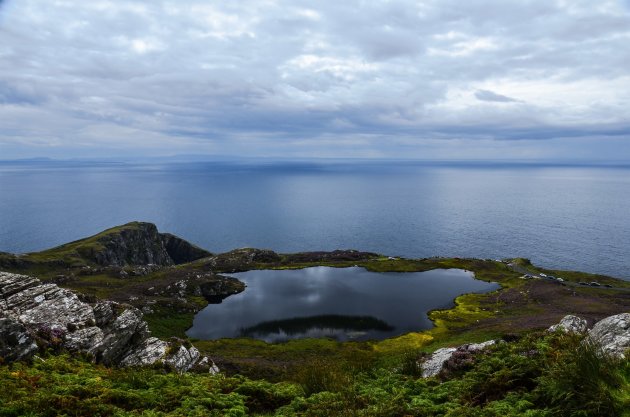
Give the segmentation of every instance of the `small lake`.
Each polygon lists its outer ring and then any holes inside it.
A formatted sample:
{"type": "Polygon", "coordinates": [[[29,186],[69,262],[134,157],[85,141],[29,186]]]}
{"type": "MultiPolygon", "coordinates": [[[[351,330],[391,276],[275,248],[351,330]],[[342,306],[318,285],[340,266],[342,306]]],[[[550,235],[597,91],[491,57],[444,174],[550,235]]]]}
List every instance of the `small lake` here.
{"type": "Polygon", "coordinates": [[[359,267],[345,268],[314,267],[297,270],[259,270],[230,274],[247,284],[245,292],[225,298],[222,303],[209,305],[195,316],[192,328],[187,331],[188,336],[199,339],[249,337],[272,342],[311,337],[317,338],[328,337],[342,341],[355,340],[382,339],[412,332],[428,329],[434,326],[426,314],[431,310],[453,306],[453,301],[458,295],[474,292],[488,292],[499,288],[498,284],[476,280],[472,272],[458,269],[436,270],[412,273],[374,273],[359,267]]]}

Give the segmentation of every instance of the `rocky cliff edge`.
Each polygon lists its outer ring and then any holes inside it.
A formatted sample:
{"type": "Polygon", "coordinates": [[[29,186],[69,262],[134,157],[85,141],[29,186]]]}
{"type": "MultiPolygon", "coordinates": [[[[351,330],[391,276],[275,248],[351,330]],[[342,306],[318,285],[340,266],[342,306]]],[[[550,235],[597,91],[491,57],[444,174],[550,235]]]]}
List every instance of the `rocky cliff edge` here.
{"type": "Polygon", "coordinates": [[[160,364],[178,371],[201,370],[214,373],[219,371],[210,359],[201,355],[195,347],[180,339],[162,340],[151,336],[147,324],[142,318],[142,313],[134,307],[109,301],[102,301],[92,304],[82,301],[78,295],[69,290],[63,289],[54,284],[44,284],[37,279],[26,275],[0,272],[0,358],[6,361],[29,359],[41,349],[49,348],[86,354],[96,362],[116,366],[142,366],[160,364]]]}

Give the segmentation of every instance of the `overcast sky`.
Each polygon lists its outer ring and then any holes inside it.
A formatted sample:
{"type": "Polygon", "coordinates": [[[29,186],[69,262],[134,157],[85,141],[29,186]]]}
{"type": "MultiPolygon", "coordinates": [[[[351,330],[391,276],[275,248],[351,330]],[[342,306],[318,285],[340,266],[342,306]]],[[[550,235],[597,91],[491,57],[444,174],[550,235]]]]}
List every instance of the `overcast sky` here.
{"type": "Polygon", "coordinates": [[[0,158],[53,157],[154,156],[180,154],[232,155],[278,157],[347,157],[445,159],[630,159],[630,0],[553,0],[317,1],[283,0],[196,1],[0,0],[0,158]]]}

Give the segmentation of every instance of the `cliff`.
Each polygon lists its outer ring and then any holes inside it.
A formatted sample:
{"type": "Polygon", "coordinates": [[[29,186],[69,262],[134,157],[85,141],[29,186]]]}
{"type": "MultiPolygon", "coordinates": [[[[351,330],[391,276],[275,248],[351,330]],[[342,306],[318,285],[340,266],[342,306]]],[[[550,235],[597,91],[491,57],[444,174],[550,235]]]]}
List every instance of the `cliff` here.
{"type": "MultiPolygon", "coordinates": [[[[166,233],[159,233],[157,227],[153,223],[139,222],[133,222],[123,225],[108,229],[93,236],[66,244],[47,250],[22,256],[15,258],[24,262],[41,263],[62,263],[69,266],[78,266],[86,264],[93,264],[102,266],[155,265],[167,266],[185,263],[212,255],[211,253],[176,236],[166,233]]],[[[5,255],[5,263],[9,264],[12,260],[5,255]]],[[[13,260],[13,264],[19,261],[13,260]]]]}

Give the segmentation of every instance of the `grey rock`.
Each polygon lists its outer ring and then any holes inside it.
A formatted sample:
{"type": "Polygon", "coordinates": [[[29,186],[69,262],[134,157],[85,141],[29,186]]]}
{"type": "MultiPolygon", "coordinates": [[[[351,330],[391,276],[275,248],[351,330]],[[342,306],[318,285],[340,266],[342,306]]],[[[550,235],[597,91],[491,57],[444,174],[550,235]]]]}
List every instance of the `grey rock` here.
{"type": "Polygon", "coordinates": [[[191,370],[208,369],[212,372],[219,372],[215,364],[207,358],[202,356],[196,348],[183,346],[181,340],[167,342],[151,336],[141,311],[134,307],[106,301],[90,304],[81,300],[75,293],[52,284],[44,284],[29,276],[0,272],[0,356],[9,361],[24,359],[34,355],[38,348],[34,342],[36,333],[41,337],[43,330],[58,346],[71,351],[91,354],[95,361],[109,365],[126,366],[142,366],[158,363],[166,364],[180,372],[191,370]]]}
{"type": "Polygon", "coordinates": [[[151,337],[144,340],[137,348],[130,352],[121,360],[120,364],[123,366],[146,366],[157,362],[163,359],[167,352],[169,344],[166,342],[154,337],[151,337]]]}
{"type": "Polygon", "coordinates": [[[37,352],[38,348],[33,338],[26,327],[13,317],[7,316],[0,310],[0,357],[7,361],[11,361],[25,359],[29,358],[37,352]]]}
{"type": "Polygon", "coordinates": [[[548,328],[548,332],[562,331],[566,333],[571,333],[582,334],[587,331],[587,324],[586,320],[576,316],[572,315],[567,315],[558,323],[548,328]]]}
{"type": "Polygon", "coordinates": [[[175,352],[167,357],[164,362],[171,366],[180,372],[184,372],[190,370],[193,366],[199,362],[201,356],[198,350],[194,347],[187,348],[181,345],[175,352]]]}
{"type": "Polygon", "coordinates": [[[426,378],[429,377],[436,376],[441,371],[444,364],[447,360],[451,358],[452,354],[458,349],[456,348],[442,348],[435,351],[422,365],[422,377],[426,378]]]}
{"type": "Polygon", "coordinates": [[[476,343],[464,345],[465,346],[467,351],[471,352],[475,352],[483,350],[490,346],[496,344],[496,340],[490,340],[480,343],[476,343]]]}
{"type": "Polygon", "coordinates": [[[421,365],[422,371],[422,377],[426,378],[438,375],[444,367],[445,363],[451,359],[456,352],[477,353],[496,343],[493,339],[485,342],[473,344],[466,344],[458,347],[442,348],[437,350],[421,365]]]}
{"type": "Polygon", "coordinates": [[[220,372],[219,368],[216,365],[213,361],[209,360],[209,358],[204,356],[195,366],[194,368],[199,370],[203,370],[203,371],[207,370],[207,372],[214,375],[220,372]]]}
{"type": "Polygon", "coordinates": [[[110,323],[113,319],[115,314],[114,307],[117,303],[112,302],[108,301],[101,301],[96,303],[93,308],[93,310],[96,326],[103,327],[110,323]]]}
{"type": "Polygon", "coordinates": [[[0,297],[4,299],[14,294],[22,291],[28,288],[36,286],[42,284],[38,279],[28,276],[17,274],[3,273],[3,277],[0,281],[0,295],[3,297],[0,297]]]}
{"type": "Polygon", "coordinates": [[[103,329],[104,337],[100,344],[91,349],[95,354],[98,360],[106,364],[111,365],[119,363],[124,357],[128,355],[134,345],[142,343],[150,334],[146,323],[142,319],[142,314],[138,309],[131,307],[124,311],[111,323],[103,329]]]}
{"type": "Polygon", "coordinates": [[[103,332],[99,327],[93,326],[71,332],[64,335],[64,344],[65,348],[71,351],[79,351],[90,352],[95,346],[99,346],[103,341],[104,336],[103,332]]]}
{"type": "Polygon", "coordinates": [[[630,348],[630,313],[624,313],[608,317],[596,323],[588,333],[588,337],[600,346],[603,352],[617,358],[624,358],[628,357],[628,351],[630,348]]]}
{"type": "Polygon", "coordinates": [[[41,324],[55,325],[61,327],[66,327],[70,324],[81,326],[94,321],[94,316],[92,308],[87,304],[80,301],[76,294],[68,290],[62,289],[54,284],[44,284],[37,286],[28,288],[21,292],[12,295],[5,299],[9,310],[18,315],[21,322],[32,325],[41,324]]]}

